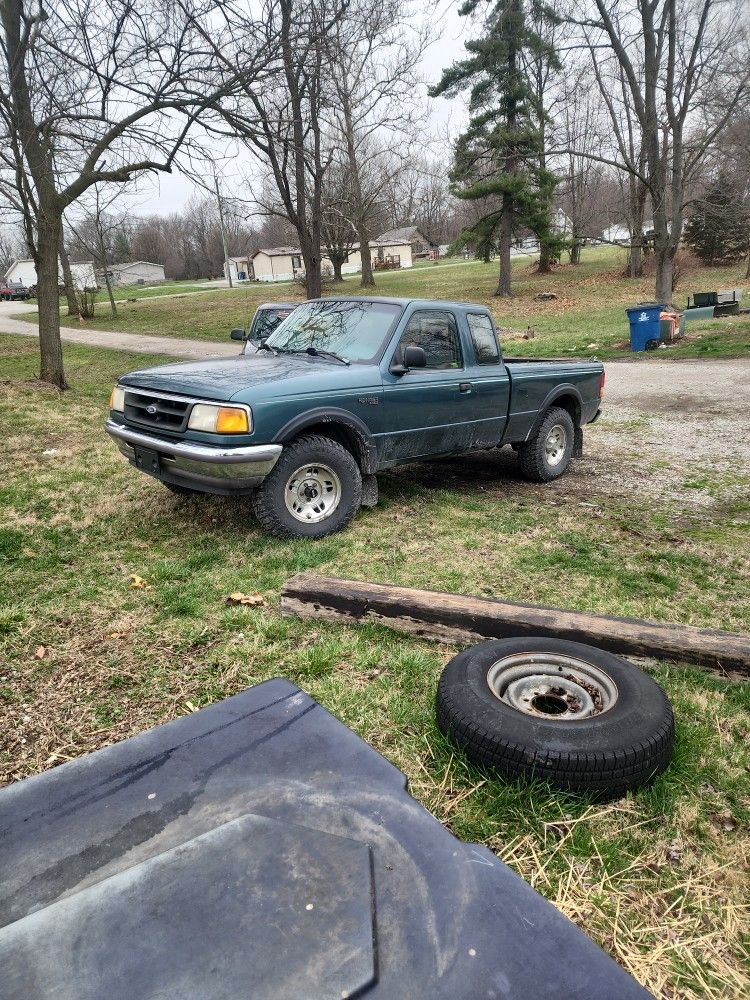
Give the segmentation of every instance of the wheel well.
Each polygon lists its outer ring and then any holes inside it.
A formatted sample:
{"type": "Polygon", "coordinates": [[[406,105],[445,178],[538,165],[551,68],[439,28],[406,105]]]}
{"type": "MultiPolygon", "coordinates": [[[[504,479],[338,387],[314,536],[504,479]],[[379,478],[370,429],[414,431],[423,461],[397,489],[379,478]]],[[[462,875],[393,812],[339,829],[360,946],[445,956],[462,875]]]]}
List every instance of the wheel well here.
{"type": "Polygon", "coordinates": [[[559,407],[565,409],[570,415],[575,427],[580,426],[581,414],[581,406],[579,401],[573,394],[565,394],[552,400],[547,409],[548,410],[554,407],[559,407]]]}
{"type": "Polygon", "coordinates": [[[367,445],[362,436],[353,428],[335,421],[322,421],[305,427],[296,433],[291,440],[295,440],[312,435],[322,436],[335,441],[343,446],[352,454],[363,473],[371,472],[367,445]]]}

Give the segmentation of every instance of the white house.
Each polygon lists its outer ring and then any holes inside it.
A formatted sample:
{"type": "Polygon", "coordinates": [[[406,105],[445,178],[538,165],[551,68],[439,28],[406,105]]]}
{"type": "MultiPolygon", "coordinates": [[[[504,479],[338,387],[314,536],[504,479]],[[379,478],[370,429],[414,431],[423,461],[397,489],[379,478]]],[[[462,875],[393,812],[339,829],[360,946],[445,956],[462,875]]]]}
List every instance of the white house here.
{"type": "Polygon", "coordinates": [[[136,261],[134,262],[109,265],[107,269],[114,284],[119,285],[136,285],[157,282],[165,280],[165,274],[163,265],[144,261],[136,261]]]}
{"type": "Polygon", "coordinates": [[[228,268],[226,262],[224,265],[224,277],[227,278],[231,275],[233,282],[239,282],[252,279],[253,273],[252,254],[245,254],[247,255],[236,257],[230,257],[228,261],[228,268]]]}
{"type": "MultiPolygon", "coordinates": [[[[37,285],[37,273],[33,259],[21,259],[13,262],[3,276],[4,281],[11,284],[22,284],[28,286],[37,285]]],[[[77,289],[88,288],[95,288],[97,284],[93,261],[84,261],[82,262],[71,262],[71,272],[74,285],[77,289]]],[[[59,265],[58,274],[58,280],[61,285],[64,281],[61,264],[59,265]]]]}
{"type": "MultiPolygon", "coordinates": [[[[605,229],[602,234],[601,242],[615,244],[630,245],[631,239],[630,231],[626,225],[622,224],[612,224],[605,229]]],[[[643,229],[646,233],[653,228],[653,222],[649,220],[643,222],[643,229]]]]}
{"type": "Polygon", "coordinates": [[[380,236],[377,242],[400,247],[406,244],[410,246],[412,259],[426,258],[432,256],[434,251],[438,250],[438,246],[425,236],[417,226],[409,226],[388,231],[380,236]]]}
{"type": "MultiPolygon", "coordinates": [[[[233,258],[241,267],[242,263],[250,263],[251,269],[248,276],[256,280],[269,282],[288,281],[304,276],[304,264],[300,249],[293,247],[278,247],[258,250],[248,258],[233,258]]],[[[383,264],[390,263],[393,267],[409,268],[413,266],[412,247],[408,241],[396,242],[381,237],[369,243],[374,268],[379,261],[383,264]]],[[[358,246],[354,246],[348,253],[348,257],[342,266],[342,274],[353,274],[361,271],[361,254],[358,246]]],[[[333,266],[328,256],[322,251],[321,265],[324,273],[333,273],[333,266]]]]}

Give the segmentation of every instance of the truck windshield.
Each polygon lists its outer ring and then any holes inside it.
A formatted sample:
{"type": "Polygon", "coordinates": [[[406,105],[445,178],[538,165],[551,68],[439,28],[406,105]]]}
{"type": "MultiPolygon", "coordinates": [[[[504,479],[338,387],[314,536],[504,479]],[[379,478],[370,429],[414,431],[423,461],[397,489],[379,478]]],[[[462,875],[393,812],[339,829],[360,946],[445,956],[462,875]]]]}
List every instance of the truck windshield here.
{"type": "Polygon", "coordinates": [[[299,305],[290,316],[280,324],[267,340],[268,346],[281,353],[306,352],[308,348],[334,353],[350,361],[359,362],[371,362],[378,356],[386,336],[401,312],[401,306],[374,301],[370,302],[333,301],[316,301],[299,305]]]}

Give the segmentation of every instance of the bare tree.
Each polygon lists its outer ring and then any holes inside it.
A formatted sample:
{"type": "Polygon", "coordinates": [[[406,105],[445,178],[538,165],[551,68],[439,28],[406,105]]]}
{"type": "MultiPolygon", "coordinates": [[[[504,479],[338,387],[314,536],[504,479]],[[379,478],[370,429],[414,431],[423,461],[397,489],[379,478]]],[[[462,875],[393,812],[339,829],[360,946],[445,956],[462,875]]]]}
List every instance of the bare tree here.
{"type": "MultiPolygon", "coordinates": [[[[0,188],[20,213],[38,275],[41,378],[63,388],[65,384],[58,309],[58,260],[63,212],[95,184],[124,182],[145,171],[171,171],[197,117],[211,108],[234,81],[218,70],[215,59],[203,41],[209,23],[216,43],[226,48],[234,44],[232,36],[215,24],[213,0],[144,0],[136,6],[128,0],[115,0],[99,5],[83,0],[0,0],[0,188]]],[[[243,77],[247,81],[259,72],[270,56],[257,46],[250,22],[243,43],[243,77]]]]}
{"type": "Polygon", "coordinates": [[[600,103],[591,87],[581,86],[581,75],[575,74],[570,77],[566,74],[563,81],[557,123],[559,140],[566,146],[568,151],[562,160],[559,200],[571,223],[569,254],[572,265],[580,263],[581,250],[588,239],[602,234],[596,231],[595,222],[599,221],[599,192],[602,186],[604,167],[592,158],[602,147],[605,140],[600,103]]]}
{"type": "MultiPolygon", "coordinates": [[[[647,190],[653,210],[657,301],[672,301],[674,261],[681,237],[687,189],[712,143],[747,101],[750,90],[750,67],[742,5],[729,0],[580,0],[571,21],[580,26],[598,64],[604,46],[609,46],[623,82],[624,104],[631,106],[640,137],[631,147],[642,152],[642,162],[620,155],[598,157],[627,171],[647,190]]],[[[603,74],[598,74],[602,96],[607,101],[613,90],[603,74]]]]}
{"type": "MultiPolygon", "coordinates": [[[[262,213],[277,216],[283,214],[295,229],[304,266],[307,295],[313,299],[321,294],[321,260],[323,193],[324,176],[332,155],[330,145],[326,143],[323,109],[329,83],[329,75],[325,57],[325,37],[343,14],[349,0],[271,0],[264,17],[264,48],[272,56],[274,76],[258,89],[252,74],[243,79],[244,56],[241,49],[228,53],[214,41],[212,32],[206,31],[204,40],[213,47],[215,57],[230,74],[237,74],[242,85],[232,100],[223,100],[220,110],[232,138],[241,140],[260,162],[265,172],[253,201],[262,213]]],[[[234,34],[245,34],[245,16],[233,6],[222,0],[222,13],[234,34]]]]}
{"type": "Polygon", "coordinates": [[[113,248],[115,235],[125,226],[124,214],[112,212],[112,207],[121,193],[118,187],[104,191],[98,185],[93,188],[93,193],[81,221],[75,225],[68,219],[68,226],[75,236],[80,246],[86,254],[91,256],[105,283],[109,300],[112,319],[117,317],[117,307],[113,292],[111,265],[113,261],[113,248]]]}
{"type": "Polygon", "coordinates": [[[374,285],[370,247],[371,223],[376,215],[386,177],[397,172],[417,142],[417,129],[425,110],[418,100],[418,67],[430,39],[430,31],[424,9],[417,10],[409,0],[384,0],[374,5],[367,0],[351,0],[345,15],[337,19],[326,36],[327,55],[331,70],[331,86],[334,98],[330,116],[347,170],[352,213],[351,222],[357,234],[362,264],[361,285],[368,288],[374,285]],[[414,19],[418,11],[423,18],[418,25],[414,19]]]}

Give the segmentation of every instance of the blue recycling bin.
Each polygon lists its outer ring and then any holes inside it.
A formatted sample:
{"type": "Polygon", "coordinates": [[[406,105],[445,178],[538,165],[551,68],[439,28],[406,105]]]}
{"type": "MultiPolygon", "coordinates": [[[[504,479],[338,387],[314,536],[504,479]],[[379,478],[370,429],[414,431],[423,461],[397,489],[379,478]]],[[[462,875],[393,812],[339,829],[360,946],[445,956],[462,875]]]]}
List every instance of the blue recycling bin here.
{"type": "Polygon", "coordinates": [[[664,306],[657,303],[642,303],[626,310],[630,326],[630,344],[632,352],[642,352],[657,347],[661,341],[660,324],[660,315],[664,306]]]}

